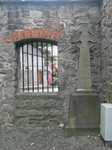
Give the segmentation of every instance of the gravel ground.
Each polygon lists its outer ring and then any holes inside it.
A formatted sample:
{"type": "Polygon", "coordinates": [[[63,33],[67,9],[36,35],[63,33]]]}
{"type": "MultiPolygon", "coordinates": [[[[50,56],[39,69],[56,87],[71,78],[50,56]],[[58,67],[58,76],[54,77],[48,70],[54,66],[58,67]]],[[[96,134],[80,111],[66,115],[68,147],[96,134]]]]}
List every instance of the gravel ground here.
{"type": "Polygon", "coordinates": [[[111,150],[112,148],[109,146],[104,146],[104,144],[100,138],[99,136],[75,136],[69,137],[65,136],[64,131],[61,129],[42,128],[24,128],[12,127],[10,128],[0,128],[0,150],[111,150]]]}

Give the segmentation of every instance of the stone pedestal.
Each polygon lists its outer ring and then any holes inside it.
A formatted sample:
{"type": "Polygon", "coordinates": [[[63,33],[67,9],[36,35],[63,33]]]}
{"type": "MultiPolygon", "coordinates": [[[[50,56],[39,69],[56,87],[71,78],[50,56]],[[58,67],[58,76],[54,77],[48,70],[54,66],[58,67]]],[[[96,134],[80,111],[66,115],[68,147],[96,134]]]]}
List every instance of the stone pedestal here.
{"type": "Polygon", "coordinates": [[[77,93],[74,95],[70,96],[70,116],[69,120],[70,118],[69,126],[72,128],[99,128],[99,114],[100,110],[99,112],[100,106],[99,99],[97,94],[90,92],[79,92],[81,93],[77,93]]]}
{"type": "Polygon", "coordinates": [[[99,132],[100,116],[100,103],[98,95],[93,92],[78,92],[74,95],[72,95],[70,96],[69,117],[69,121],[68,130],[70,134],[78,135],[89,134],[94,133],[95,134],[99,132]]]}

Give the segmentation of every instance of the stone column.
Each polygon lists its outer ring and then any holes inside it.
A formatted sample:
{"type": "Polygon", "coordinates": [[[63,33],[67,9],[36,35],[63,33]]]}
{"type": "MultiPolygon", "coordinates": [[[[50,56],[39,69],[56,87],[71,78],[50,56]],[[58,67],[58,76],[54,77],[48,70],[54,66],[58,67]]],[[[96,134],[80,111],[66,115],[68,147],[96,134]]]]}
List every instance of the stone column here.
{"type": "Polygon", "coordinates": [[[91,89],[91,77],[90,62],[90,56],[89,49],[88,45],[89,37],[87,29],[88,29],[87,24],[86,26],[84,25],[83,29],[82,27],[81,42],[80,53],[79,64],[78,79],[78,84],[77,91],[90,91],[91,89]]]}

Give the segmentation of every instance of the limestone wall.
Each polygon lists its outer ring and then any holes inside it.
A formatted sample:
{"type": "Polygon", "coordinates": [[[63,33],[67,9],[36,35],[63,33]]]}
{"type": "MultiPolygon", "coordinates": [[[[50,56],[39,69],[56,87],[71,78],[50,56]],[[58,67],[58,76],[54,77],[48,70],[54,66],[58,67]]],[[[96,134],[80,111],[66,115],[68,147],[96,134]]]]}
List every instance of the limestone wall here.
{"type": "Polygon", "coordinates": [[[103,86],[103,94],[105,101],[111,101],[112,103],[112,1],[110,0],[105,0],[103,1],[102,12],[102,13],[101,31],[103,32],[101,32],[102,36],[102,70],[103,86]]]}
{"type": "MultiPolygon", "coordinates": [[[[100,94],[102,86],[101,81],[101,61],[100,24],[100,12],[97,3],[88,3],[79,5],[75,3],[68,3],[64,5],[64,3],[60,5],[56,4],[57,5],[43,5],[45,4],[35,5],[18,5],[14,4],[8,5],[5,4],[0,6],[0,36],[7,35],[15,31],[28,28],[40,28],[49,29],[53,31],[62,31],[64,34],[63,38],[58,42],[59,54],[59,67],[60,69],[59,74],[60,90],[57,96],[55,98],[60,103],[55,103],[52,96],[49,102],[50,103],[48,107],[53,107],[52,104],[55,106],[56,105],[55,111],[52,111],[52,108],[46,110],[49,118],[49,113],[53,113],[50,120],[51,121],[50,125],[55,126],[57,121],[57,127],[61,123],[67,124],[69,105],[69,95],[74,94],[77,86],[77,82],[78,76],[77,76],[79,53],[80,47],[81,41],[80,43],[81,28],[83,23],[86,23],[89,31],[90,39],[88,43],[90,49],[91,61],[92,85],[95,90],[100,94]],[[52,117],[54,113],[54,118],[52,117]],[[55,115],[57,111],[57,115],[55,115]]],[[[21,106],[22,97],[19,105],[19,101],[20,97],[18,96],[15,97],[17,87],[16,68],[17,67],[16,62],[16,53],[15,48],[13,43],[9,44],[1,43],[0,46],[0,69],[1,89],[2,93],[0,101],[0,107],[1,115],[0,113],[1,120],[1,124],[6,124],[14,122],[13,114],[22,122],[21,119],[28,121],[24,116],[27,114],[27,111],[22,114],[18,117],[18,113],[14,113],[22,109],[25,110],[21,106]]],[[[32,115],[34,111],[34,114],[37,121],[39,121],[38,112],[42,113],[44,107],[38,111],[35,111],[35,108],[31,109],[32,115]]],[[[42,98],[37,95],[37,101],[41,103],[41,98],[43,102],[47,100],[46,95],[42,98]]],[[[25,97],[27,98],[23,98],[23,104],[25,99],[27,99],[27,103],[31,101],[30,97],[25,97]]],[[[25,107],[29,107],[26,109],[30,109],[29,105],[26,104],[25,107]]],[[[34,105],[38,103],[34,100],[34,105]]],[[[18,122],[19,120],[15,120],[18,122]]]]}

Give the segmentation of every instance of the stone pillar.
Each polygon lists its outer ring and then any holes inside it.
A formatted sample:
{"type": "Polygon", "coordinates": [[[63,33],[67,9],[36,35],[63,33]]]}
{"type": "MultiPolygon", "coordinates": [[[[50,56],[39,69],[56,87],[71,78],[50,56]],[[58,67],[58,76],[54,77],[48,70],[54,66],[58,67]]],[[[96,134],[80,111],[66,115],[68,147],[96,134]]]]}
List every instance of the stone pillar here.
{"type": "Polygon", "coordinates": [[[87,29],[87,26],[84,26],[82,29],[81,41],[80,54],[79,63],[78,78],[78,84],[77,91],[90,91],[91,89],[91,77],[90,62],[90,56],[89,49],[88,45],[89,37],[87,29]]]}

